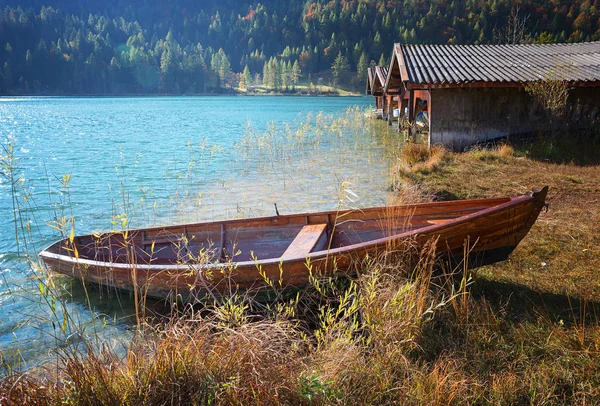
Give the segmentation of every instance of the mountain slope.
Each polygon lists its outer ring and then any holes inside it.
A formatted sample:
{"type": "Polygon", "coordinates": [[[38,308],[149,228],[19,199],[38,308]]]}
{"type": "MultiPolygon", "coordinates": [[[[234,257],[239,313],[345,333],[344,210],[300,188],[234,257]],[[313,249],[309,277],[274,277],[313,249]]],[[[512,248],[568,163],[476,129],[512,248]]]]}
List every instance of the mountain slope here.
{"type": "MultiPolygon", "coordinates": [[[[381,1],[358,0],[306,1],[196,1],[134,0],[81,1],[67,0],[23,0],[0,9],[0,94],[71,94],[192,93],[223,90],[240,84],[246,88],[266,81],[271,88],[292,88],[300,76],[314,82],[318,72],[331,68],[338,56],[341,68],[335,80],[360,89],[367,65],[372,61],[387,63],[393,42],[424,43],[492,43],[507,37],[502,34],[517,6],[509,1],[456,0],[452,1],[395,0],[381,1]]],[[[524,21],[525,41],[579,41],[600,39],[600,0],[549,1],[535,0],[519,6],[516,17],[524,21]]]]}

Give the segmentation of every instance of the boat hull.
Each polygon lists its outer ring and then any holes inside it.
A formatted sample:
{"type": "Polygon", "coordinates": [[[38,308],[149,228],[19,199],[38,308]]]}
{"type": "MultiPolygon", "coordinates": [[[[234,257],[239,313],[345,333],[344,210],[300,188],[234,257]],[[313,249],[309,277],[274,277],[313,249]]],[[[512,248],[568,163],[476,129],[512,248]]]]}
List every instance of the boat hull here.
{"type": "MultiPolygon", "coordinates": [[[[153,263],[153,260],[141,261],[136,253],[144,243],[144,237],[159,229],[135,230],[129,232],[130,247],[125,247],[124,251],[131,260],[109,261],[105,258],[78,258],[70,245],[77,246],[78,239],[58,241],[39,255],[49,269],[75,278],[109,287],[128,290],[139,289],[148,296],[159,298],[201,298],[243,292],[300,288],[309,284],[311,275],[332,275],[356,272],[358,266],[366,257],[373,258],[395,252],[404,252],[411,247],[422,247],[429,242],[435,244],[437,253],[456,262],[463,261],[467,252],[468,268],[506,259],[532,227],[545,203],[547,187],[531,195],[495,201],[489,200],[489,207],[485,207],[486,199],[458,202],[408,206],[396,209],[406,226],[403,232],[396,227],[393,232],[372,240],[334,247],[330,243],[315,251],[293,257],[254,258],[238,261],[233,258],[216,260],[209,263],[202,263],[192,260],[166,264],[153,263]],[[461,207],[466,207],[464,215],[443,219],[444,210],[453,213],[461,207]],[[420,215],[426,218],[426,225],[407,224],[407,217],[417,223],[420,215]],[[483,209],[468,209],[480,205],[483,209]]],[[[331,234],[353,224],[368,224],[362,217],[374,216],[377,210],[392,212],[389,208],[376,208],[352,212],[333,212],[266,218],[232,222],[231,228],[236,225],[287,223],[288,230],[294,222],[327,223],[331,234]]],[[[204,228],[215,227],[217,223],[204,223],[204,228]]]]}

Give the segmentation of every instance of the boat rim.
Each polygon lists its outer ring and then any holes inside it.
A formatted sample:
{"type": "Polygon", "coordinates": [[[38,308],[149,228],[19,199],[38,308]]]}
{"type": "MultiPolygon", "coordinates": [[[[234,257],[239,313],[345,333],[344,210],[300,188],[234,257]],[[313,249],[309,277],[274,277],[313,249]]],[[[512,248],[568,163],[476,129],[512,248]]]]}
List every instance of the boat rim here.
{"type": "MultiPolygon", "coordinates": [[[[51,259],[76,265],[90,266],[117,269],[133,269],[151,271],[155,270],[168,271],[195,270],[193,271],[227,269],[233,267],[255,266],[294,262],[301,260],[309,262],[347,251],[359,249],[386,244],[392,241],[425,232],[433,231],[475,219],[503,209],[512,205],[530,200],[536,200],[535,192],[542,192],[547,186],[540,191],[535,191],[530,195],[511,197],[480,199],[472,199],[468,201],[485,201],[505,199],[510,199],[503,203],[472,213],[449,220],[443,223],[435,224],[389,236],[336,248],[318,251],[283,259],[281,257],[247,261],[218,263],[190,264],[135,264],[101,261],[77,258],[70,256],[48,252],[49,249],[68,239],[61,239],[51,244],[37,255],[43,259],[51,259]]],[[[430,203],[404,205],[396,207],[420,207],[434,205],[447,202],[434,202],[430,203]]],[[[314,215],[317,213],[300,213],[286,216],[314,215]]],[[[165,227],[143,228],[143,230],[162,229],[165,227]]],[[[279,218],[276,216],[260,218],[262,219],[279,218]]],[[[230,222],[229,220],[213,222],[215,223],[230,222]]],[[[232,221],[243,221],[249,219],[237,219],[232,221]]],[[[367,210],[376,208],[366,208],[357,210],[367,210]]],[[[142,229],[136,229],[129,232],[134,232],[142,229]]],[[[317,214],[325,214],[330,212],[323,212],[317,214]]],[[[353,210],[345,210],[342,212],[348,212],[353,210]]]]}

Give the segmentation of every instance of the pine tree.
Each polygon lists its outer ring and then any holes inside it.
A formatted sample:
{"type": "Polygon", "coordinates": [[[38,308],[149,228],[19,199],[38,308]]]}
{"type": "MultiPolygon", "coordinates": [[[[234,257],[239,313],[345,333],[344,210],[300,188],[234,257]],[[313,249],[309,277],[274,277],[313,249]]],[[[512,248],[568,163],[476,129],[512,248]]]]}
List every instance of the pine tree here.
{"type": "Polygon", "coordinates": [[[219,76],[220,66],[220,59],[217,53],[213,53],[215,54],[212,54],[210,67],[215,80],[215,83],[214,83],[217,88],[221,87],[220,74],[219,76]]]}
{"type": "Polygon", "coordinates": [[[364,83],[367,79],[368,61],[366,54],[363,52],[361,55],[357,64],[357,78],[360,83],[364,83]]]}
{"type": "Polygon", "coordinates": [[[271,87],[270,82],[269,84],[270,70],[269,62],[264,62],[263,69],[263,86],[268,89],[269,88],[271,87]]]}
{"type": "Polygon", "coordinates": [[[220,63],[218,73],[220,79],[222,83],[226,84],[228,78],[231,73],[231,65],[229,59],[222,48],[220,48],[218,52],[218,56],[220,60],[220,63]]]}
{"type": "Polygon", "coordinates": [[[248,66],[249,65],[245,65],[242,76],[244,81],[245,87],[247,89],[249,89],[251,86],[252,88],[252,75],[248,66]]]}
{"type": "Polygon", "coordinates": [[[31,49],[27,49],[25,57],[25,63],[27,68],[31,68],[33,59],[32,54],[30,50],[31,49]]]}
{"type": "Polygon", "coordinates": [[[331,67],[334,81],[334,86],[336,86],[340,81],[349,71],[349,67],[348,62],[346,57],[342,55],[341,51],[340,51],[333,64],[331,67]]]}
{"type": "Polygon", "coordinates": [[[279,63],[275,57],[271,57],[267,63],[266,61],[263,70],[263,83],[266,88],[271,89],[279,89],[280,85],[281,76],[279,63]]]}
{"type": "MultiPolygon", "coordinates": [[[[165,75],[167,75],[172,71],[173,67],[173,60],[171,51],[168,48],[163,51],[161,55],[160,64],[161,72],[165,75]]],[[[113,66],[118,63],[117,62],[115,58],[113,57],[111,61],[111,66],[113,66]]]]}
{"type": "Polygon", "coordinates": [[[283,88],[287,88],[288,86],[288,73],[287,66],[284,60],[282,59],[279,64],[280,79],[281,87],[283,88]]]}
{"type": "Polygon", "coordinates": [[[214,73],[217,79],[217,87],[219,87],[226,84],[230,74],[231,74],[231,65],[227,56],[221,47],[218,52],[212,56],[211,61],[211,69],[214,73]]]}
{"type": "Polygon", "coordinates": [[[300,66],[298,62],[298,60],[296,60],[293,65],[292,67],[291,76],[291,81],[294,88],[295,88],[295,86],[298,82],[302,74],[300,66]]]}
{"type": "Polygon", "coordinates": [[[382,38],[379,32],[380,31],[376,31],[373,41],[372,47],[372,51],[375,53],[379,52],[383,50],[383,43],[382,38]]]}
{"type": "Polygon", "coordinates": [[[8,61],[7,60],[4,64],[3,72],[3,76],[2,78],[5,91],[10,90],[13,84],[12,71],[11,69],[8,61]]]}
{"type": "Polygon", "coordinates": [[[272,77],[272,81],[274,85],[274,88],[277,90],[281,88],[281,69],[280,65],[278,61],[274,56],[272,59],[272,74],[271,72],[272,77]]]}

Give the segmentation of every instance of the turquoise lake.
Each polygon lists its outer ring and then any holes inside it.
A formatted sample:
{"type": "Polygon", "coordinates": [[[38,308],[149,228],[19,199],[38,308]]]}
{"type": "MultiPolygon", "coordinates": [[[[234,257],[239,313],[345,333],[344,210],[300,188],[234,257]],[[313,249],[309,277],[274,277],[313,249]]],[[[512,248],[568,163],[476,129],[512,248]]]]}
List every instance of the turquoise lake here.
{"type": "Polygon", "coordinates": [[[127,227],[193,222],[227,218],[273,215],[275,202],[281,214],[382,205],[389,196],[389,170],[392,160],[386,153],[389,135],[374,130],[384,125],[365,118],[364,111],[372,106],[372,99],[363,97],[258,97],[60,98],[0,98],[0,140],[4,164],[9,147],[16,160],[15,176],[20,180],[14,185],[3,168],[0,179],[0,355],[14,364],[17,360],[26,368],[52,359],[54,349],[90,333],[112,346],[125,346],[135,327],[131,300],[124,294],[120,300],[89,290],[89,304],[82,288],[65,278],[56,278],[70,293],[64,297],[65,308],[53,303],[40,292],[37,276],[42,275],[26,265],[26,254],[37,262],[37,253],[62,235],[54,226],[62,219],[74,219],[76,234],[120,229],[127,218],[127,227]],[[65,311],[74,318],[68,323],[79,324],[77,331],[63,325],[65,311]],[[15,229],[19,232],[21,244],[16,244],[15,229]],[[19,211],[14,211],[14,201],[18,201],[19,211]]]}

